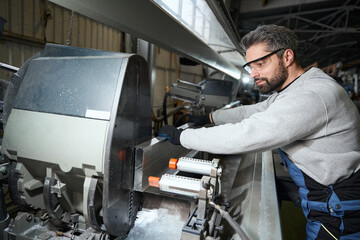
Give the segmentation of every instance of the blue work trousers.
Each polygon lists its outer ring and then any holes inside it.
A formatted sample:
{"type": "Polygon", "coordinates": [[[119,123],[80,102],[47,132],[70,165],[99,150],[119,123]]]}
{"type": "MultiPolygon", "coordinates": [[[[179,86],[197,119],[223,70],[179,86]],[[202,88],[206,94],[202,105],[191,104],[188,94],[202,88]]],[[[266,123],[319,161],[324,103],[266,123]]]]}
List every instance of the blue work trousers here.
{"type": "Polygon", "coordinates": [[[279,150],[282,160],[294,182],[299,188],[299,193],[301,200],[301,206],[304,214],[307,220],[306,232],[307,236],[306,240],[354,240],[360,240],[360,171],[358,171],[346,179],[333,185],[325,186],[315,181],[300,170],[287,156],[280,148],[279,150]]]}

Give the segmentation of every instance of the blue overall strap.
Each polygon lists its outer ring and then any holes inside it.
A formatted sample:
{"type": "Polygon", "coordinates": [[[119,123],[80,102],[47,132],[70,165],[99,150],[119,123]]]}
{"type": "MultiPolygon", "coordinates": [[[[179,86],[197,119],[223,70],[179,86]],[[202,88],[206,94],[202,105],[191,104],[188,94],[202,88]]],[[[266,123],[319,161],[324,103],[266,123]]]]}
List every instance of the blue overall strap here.
{"type": "Polygon", "coordinates": [[[347,240],[360,239],[360,171],[357,171],[348,178],[330,186],[334,193],[329,199],[329,205],[332,210],[331,214],[334,216],[341,216],[343,222],[342,231],[342,235],[341,240],[347,240]]]}
{"type": "Polygon", "coordinates": [[[330,186],[325,186],[315,181],[300,170],[287,156],[281,149],[278,149],[283,162],[287,168],[291,177],[299,188],[299,193],[302,201],[301,204],[304,214],[308,221],[306,229],[307,235],[307,240],[318,239],[327,239],[329,235],[328,231],[332,233],[342,240],[355,239],[360,239],[360,170],[349,178],[330,186]]]}
{"type": "MultiPolygon", "coordinates": [[[[305,183],[305,180],[303,175],[301,171],[286,155],[281,149],[277,149],[286,168],[287,168],[290,175],[295,183],[299,188],[299,194],[301,198],[301,206],[303,210],[305,217],[307,216],[309,211],[308,206],[308,199],[307,195],[309,191],[305,183]]],[[[312,205],[314,206],[317,204],[315,203],[312,205]]]]}

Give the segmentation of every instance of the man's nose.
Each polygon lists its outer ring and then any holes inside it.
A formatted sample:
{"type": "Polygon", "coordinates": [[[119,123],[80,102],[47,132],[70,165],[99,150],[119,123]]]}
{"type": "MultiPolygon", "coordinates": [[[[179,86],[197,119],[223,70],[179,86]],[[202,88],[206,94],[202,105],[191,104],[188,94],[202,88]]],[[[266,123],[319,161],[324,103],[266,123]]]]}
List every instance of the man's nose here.
{"type": "Polygon", "coordinates": [[[251,70],[250,77],[253,78],[254,78],[259,75],[259,72],[256,70],[252,68],[251,70]]]}

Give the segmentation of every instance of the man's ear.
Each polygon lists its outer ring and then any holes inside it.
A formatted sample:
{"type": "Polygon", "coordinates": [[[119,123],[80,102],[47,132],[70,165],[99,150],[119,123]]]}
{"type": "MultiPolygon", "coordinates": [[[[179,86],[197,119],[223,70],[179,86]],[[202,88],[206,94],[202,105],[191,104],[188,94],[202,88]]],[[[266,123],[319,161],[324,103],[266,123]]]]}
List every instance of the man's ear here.
{"type": "Polygon", "coordinates": [[[295,56],[293,50],[289,49],[286,49],[283,55],[283,56],[285,67],[290,66],[295,60],[295,56]]]}

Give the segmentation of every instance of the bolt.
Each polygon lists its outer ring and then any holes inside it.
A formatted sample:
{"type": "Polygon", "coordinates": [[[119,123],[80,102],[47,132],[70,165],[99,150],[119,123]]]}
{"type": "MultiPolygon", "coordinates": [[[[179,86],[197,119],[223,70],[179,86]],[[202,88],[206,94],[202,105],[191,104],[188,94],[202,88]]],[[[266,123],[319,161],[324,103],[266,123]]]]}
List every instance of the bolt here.
{"type": "Polygon", "coordinates": [[[27,222],[31,222],[32,220],[32,215],[28,215],[26,218],[26,220],[27,222]]]}
{"type": "Polygon", "coordinates": [[[202,187],[205,189],[209,189],[209,183],[205,182],[202,182],[202,187]]]}
{"type": "Polygon", "coordinates": [[[225,201],[227,202],[223,202],[222,205],[223,205],[227,208],[231,207],[230,206],[230,201],[225,201]]]}
{"type": "Polygon", "coordinates": [[[218,168],[217,173],[218,176],[221,176],[222,174],[222,168],[218,168]]]}
{"type": "Polygon", "coordinates": [[[221,233],[223,233],[224,229],[224,226],[222,225],[218,226],[216,226],[215,229],[221,233]]]}
{"type": "Polygon", "coordinates": [[[4,175],[8,174],[7,173],[7,168],[3,166],[0,167],[0,172],[4,175]]]}

